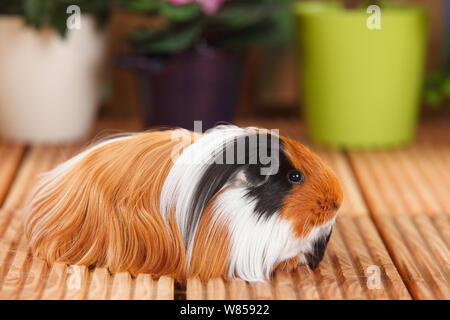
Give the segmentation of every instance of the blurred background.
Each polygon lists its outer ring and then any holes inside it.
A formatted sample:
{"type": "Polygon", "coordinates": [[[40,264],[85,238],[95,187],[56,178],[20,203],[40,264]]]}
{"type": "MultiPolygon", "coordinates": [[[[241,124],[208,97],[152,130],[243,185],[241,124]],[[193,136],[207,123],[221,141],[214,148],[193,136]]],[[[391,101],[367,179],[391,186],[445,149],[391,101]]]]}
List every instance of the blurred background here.
{"type": "Polygon", "coordinates": [[[251,0],[0,0],[0,299],[73,298],[106,299],[138,298],[171,299],[221,298],[382,299],[449,299],[450,219],[450,0],[347,0],[343,1],[251,0]],[[104,267],[94,269],[57,263],[51,267],[31,255],[21,227],[24,204],[37,176],[77,153],[92,141],[118,131],[133,131],[163,126],[193,127],[194,120],[201,120],[203,130],[222,122],[267,127],[307,144],[336,171],[344,193],[344,201],[324,259],[313,273],[302,267],[290,274],[278,272],[271,283],[230,285],[214,279],[207,285],[191,278],[184,289],[167,277],[151,280],[151,275],[140,275],[134,279],[125,271],[112,276],[104,267]],[[73,291],[71,272],[79,269],[83,283],[73,291]],[[372,286],[373,275],[381,275],[381,289],[372,286]]]}
{"type": "Polygon", "coordinates": [[[13,141],[48,143],[74,142],[87,136],[97,119],[138,119],[146,127],[170,125],[192,129],[194,120],[202,120],[204,130],[220,122],[233,122],[239,119],[281,118],[305,123],[309,138],[318,143],[345,148],[389,147],[406,144],[412,141],[420,117],[449,118],[450,80],[449,76],[450,2],[445,0],[359,1],[229,0],[110,0],[0,0],[0,135],[13,141]],[[381,9],[367,9],[374,4],[381,9]]]}

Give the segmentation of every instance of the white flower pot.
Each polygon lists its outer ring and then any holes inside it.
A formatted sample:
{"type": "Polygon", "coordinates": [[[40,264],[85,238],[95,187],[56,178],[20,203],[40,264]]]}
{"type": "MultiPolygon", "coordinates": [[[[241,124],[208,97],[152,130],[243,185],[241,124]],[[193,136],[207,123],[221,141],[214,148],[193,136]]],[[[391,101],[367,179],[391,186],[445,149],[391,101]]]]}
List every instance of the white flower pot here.
{"type": "Polygon", "coordinates": [[[82,16],[81,30],[68,30],[67,38],[62,38],[56,31],[48,29],[39,31],[25,25],[21,17],[0,15],[0,136],[17,141],[48,144],[73,142],[84,138],[89,132],[95,118],[99,100],[100,76],[105,44],[103,33],[99,32],[92,17],[82,16]]]}

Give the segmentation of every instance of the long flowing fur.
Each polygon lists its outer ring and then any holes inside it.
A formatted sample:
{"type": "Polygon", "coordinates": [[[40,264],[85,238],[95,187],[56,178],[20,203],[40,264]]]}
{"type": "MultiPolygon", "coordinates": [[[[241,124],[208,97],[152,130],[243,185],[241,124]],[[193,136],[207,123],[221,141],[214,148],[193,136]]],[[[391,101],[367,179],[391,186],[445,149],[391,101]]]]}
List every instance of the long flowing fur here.
{"type": "Polygon", "coordinates": [[[27,210],[25,232],[31,243],[33,251],[51,263],[55,261],[66,261],[72,264],[82,264],[108,267],[111,272],[128,271],[133,273],[150,272],[156,275],[167,274],[176,276],[182,272],[185,257],[183,244],[173,216],[169,220],[170,227],[166,229],[165,224],[159,212],[159,200],[157,196],[172,165],[171,150],[180,141],[171,141],[170,132],[151,132],[133,135],[105,142],[88,150],[44,175],[27,210]]]}
{"type": "MultiPolygon", "coordinates": [[[[336,178],[330,169],[308,149],[295,141],[273,134],[268,147],[271,155],[280,153],[280,167],[269,176],[260,176],[261,164],[238,163],[230,165],[217,163],[225,146],[232,146],[241,138],[257,141],[267,132],[260,129],[223,126],[201,135],[184,130],[150,131],[107,140],[90,148],[43,175],[25,212],[25,232],[35,253],[49,262],[64,261],[70,264],[82,264],[108,268],[112,272],[128,271],[134,274],[145,272],[156,276],[169,275],[181,281],[189,277],[198,277],[204,281],[214,277],[235,278],[256,281],[267,279],[276,267],[301,263],[316,265],[322,256],[337,210],[342,200],[342,193],[336,178]],[[305,184],[286,187],[286,170],[300,169],[306,176],[305,184]]],[[[262,157],[261,150],[252,150],[253,154],[262,157]]]]}

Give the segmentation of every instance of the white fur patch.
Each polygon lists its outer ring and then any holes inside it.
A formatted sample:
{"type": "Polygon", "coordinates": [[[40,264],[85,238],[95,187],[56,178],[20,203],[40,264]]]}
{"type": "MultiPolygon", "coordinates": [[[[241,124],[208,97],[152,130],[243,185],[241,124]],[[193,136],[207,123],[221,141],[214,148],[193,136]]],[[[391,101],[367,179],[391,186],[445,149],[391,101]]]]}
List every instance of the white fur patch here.
{"type": "Polygon", "coordinates": [[[189,227],[188,222],[193,206],[193,200],[196,190],[201,179],[211,163],[214,161],[217,151],[220,150],[224,143],[255,129],[251,128],[244,129],[234,126],[220,126],[209,130],[199,139],[186,148],[174,163],[163,185],[160,197],[160,213],[167,223],[170,216],[171,210],[175,210],[176,221],[184,243],[186,248],[187,265],[189,262],[193,247],[195,232],[199,219],[194,222],[194,232],[188,237],[189,227]]]}
{"type": "Polygon", "coordinates": [[[254,213],[255,201],[245,196],[247,190],[244,188],[236,188],[226,190],[217,197],[213,209],[217,214],[216,218],[220,217],[220,221],[228,225],[231,238],[231,250],[228,268],[228,278],[238,277],[247,281],[264,281],[269,277],[274,265],[282,261],[295,256],[299,253],[300,240],[295,238],[293,234],[291,225],[288,221],[280,219],[279,214],[276,213],[267,218],[265,217],[258,218],[254,213]]]}

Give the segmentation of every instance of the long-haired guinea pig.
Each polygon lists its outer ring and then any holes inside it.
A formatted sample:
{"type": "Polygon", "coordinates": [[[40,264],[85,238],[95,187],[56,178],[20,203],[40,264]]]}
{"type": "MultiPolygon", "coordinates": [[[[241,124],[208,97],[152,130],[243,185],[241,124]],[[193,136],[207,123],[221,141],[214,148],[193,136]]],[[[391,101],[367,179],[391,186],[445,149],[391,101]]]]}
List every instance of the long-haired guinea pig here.
{"type": "Polygon", "coordinates": [[[180,129],[139,133],[109,139],[93,146],[43,175],[25,212],[25,232],[34,253],[51,263],[56,261],[108,268],[111,272],[150,273],[156,276],[169,275],[182,282],[189,277],[199,277],[203,282],[213,277],[240,278],[249,281],[266,280],[276,268],[290,267],[305,263],[314,269],[322,259],[342,197],[342,192],[335,174],[320,158],[302,144],[279,135],[275,132],[256,128],[241,128],[234,126],[219,126],[202,134],[180,129]]]}

